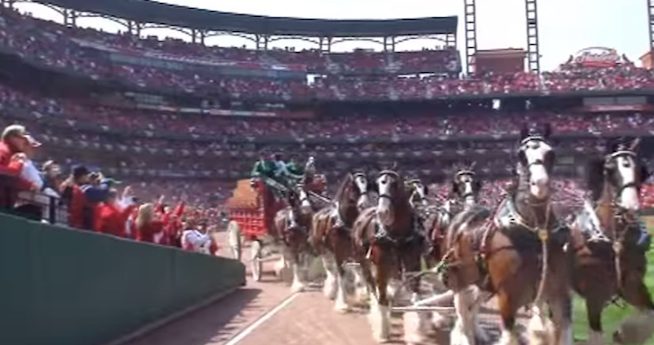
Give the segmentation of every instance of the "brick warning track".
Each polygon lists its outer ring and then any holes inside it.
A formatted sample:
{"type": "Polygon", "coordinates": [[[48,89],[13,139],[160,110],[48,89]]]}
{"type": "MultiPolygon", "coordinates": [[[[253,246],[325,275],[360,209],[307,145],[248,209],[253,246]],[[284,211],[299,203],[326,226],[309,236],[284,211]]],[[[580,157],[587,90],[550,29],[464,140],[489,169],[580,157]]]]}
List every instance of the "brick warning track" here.
{"type": "MultiPolygon", "coordinates": [[[[296,344],[329,345],[374,345],[366,315],[363,310],[356,310],[347,314],[339,314],[334,311],[332,302],[327,300],[320,291],[312,291],[304,292],[292,297],[288,286],[272,276],[272,264],[267,262],[264,266],[264,281],[260,283],[249,281],[246,287],[207,307],[192,313],[138,339],[128,342],[127,345],[280,345],[296,344]]],[[[486,312],[480,316],[480,322],[494,341],[498,336],[498,317],[492,312],[486,312]]],[[[393,319],[391,344],[403,344],[401,321],[400,315],[396,315],[393,319]]],[[[446,330],[432,332],[428,343],[447,345],[449,336],[446,330]]]]}

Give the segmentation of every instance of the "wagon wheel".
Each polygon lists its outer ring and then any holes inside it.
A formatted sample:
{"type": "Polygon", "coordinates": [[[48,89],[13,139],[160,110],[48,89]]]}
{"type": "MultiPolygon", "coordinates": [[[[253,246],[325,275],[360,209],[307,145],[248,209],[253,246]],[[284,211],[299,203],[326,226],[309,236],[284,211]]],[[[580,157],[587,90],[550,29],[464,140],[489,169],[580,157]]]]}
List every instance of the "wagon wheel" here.
{"type": "Polygon", "coordinates": [[[251,262],[252,278],[257,282],[261,280],[263,262],[261,261],[262,253],[262,243],[258,240],[253,240],[251,247],[251,262]]]}
{"type": "Polygon", "coordinates": [[[242,243],[240,231],[236,228],[229,230],[228,237],[228,242],[231,252],[233,258],[241,262],[242,254],[242,243]]]}

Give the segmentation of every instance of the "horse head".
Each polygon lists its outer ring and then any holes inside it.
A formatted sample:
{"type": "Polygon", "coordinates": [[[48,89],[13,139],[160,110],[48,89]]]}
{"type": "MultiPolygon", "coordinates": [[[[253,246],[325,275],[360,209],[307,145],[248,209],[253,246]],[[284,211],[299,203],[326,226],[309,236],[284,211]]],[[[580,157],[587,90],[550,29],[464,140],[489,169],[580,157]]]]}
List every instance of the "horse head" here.
{"type": "Polygon", "coordinates": [[[640,140],[636,139],[630,142],[623,140],[608,143],[604,156],[590,161],[587,170],[587,183],[589,188],[592,192],[593,199],[597,200],[604,196],[610,198],[610,202],[624,210],[634,212],[640,210],[640,203],[639,194],[642,183],[650,176],[645,165],[638,156],[638,151],[640,140]],[[608,194],[604,195],[605,190],[608,194]]]}
{"type": "Polygon", "coordinates": [[[386,226],[390,226],[394,224],[402,211],[400,208],[403,204],[409,207],[409,200],[406,191],[405,183],[399,173],[398,173],[393,170],[383,170],[378,174],[377,185],[379,195],[377,209],[377,214],[382,224],[386,226]]]}
{"type": "Polygon", "coordinates": [[[453,177],[452,182],[451,193],[456,198],[463,201],[465,206],[471,206],[475,204],[481,190],[482,184],[481,180],[477,179],[474,170],[474,163],[467,168],[459,169],[453,177]]]}
{"type": "Polygon", "coordinates": [[[297,189],[297,196],[299,200],[299,208],[302,214],[306,215],[312,213],[313,209],[313,208],[307,193],[303,185],[299,185],[297,189]]]}
{"type": "Polygon", "coordinates": [[[368,179],[365,173],[358,171],[347,173],[345,178],[341,183],[336,193],[335,200],[343,207],[347,207],[347,205],[355,205],[358,210],[360,211],[367,207],[369,203],[369,193],[372,188],[371,187],[368,179]]]}
{"type": "Polygon", "coordinates": [[[549,198],[551,192],[550,183],[550,177],[555,161],[555,154],[553,149],[549,142],[551,132],[551,128],[548,123],[543,129],[542,132],[524,127],[521,132],[518,154],[519,162],[517,171],[519,176],[527,181],[529,193],[532,198],[538,200],[544,200],[549,198]]]}

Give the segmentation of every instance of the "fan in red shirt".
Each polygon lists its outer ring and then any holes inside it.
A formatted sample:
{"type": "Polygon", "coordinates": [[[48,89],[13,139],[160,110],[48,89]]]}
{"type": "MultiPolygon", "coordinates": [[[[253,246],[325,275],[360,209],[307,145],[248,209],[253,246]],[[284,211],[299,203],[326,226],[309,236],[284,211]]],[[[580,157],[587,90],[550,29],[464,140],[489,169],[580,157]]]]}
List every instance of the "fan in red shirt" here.
{"type": "Polygon", "coordinates": [[[155,243],[161,243],[162,238],[165,236],[164,229],[164,223],[160,218],[159,214],[155,212],[153,203],[147,203],[140,206],[139,208],[137,217],[135,221],[136,239],[140,241],[155,243]]]}
{"type": "MultiPolygon", "coordinates": [[[[120,237],[127,237],[126,226],[128,218],[135,207],[133,204],[125,207],[119,204],[118,193],[114,188],[109,193],[108,199],[96,206],[96,210],[94,230],[98,232],[105,233],[120,237]]],[[[126,187],[123,200],[129,198],[130,187],[126,187]]]]}
{"type": "Polygon", "coordinates": [[[176,206],[174,210],[166,212],[164,219],[165,227],[165,231],[167,238],[167,244],[173,246],[177,247],[181,247],[181,235],[183,230],[182,217],[184,213],[187,204],[183,201],[176,206]]]}
{"type": "Polygon", "coordinates": [[[70,227],[81,229],[84,228],[84,211],[86,203],[86,199],[84,193],[81,188],[81,186],[87,184],[89,180],[89,170],[83,166],[77,166],[72,169],[72,175],[63,183],[61,188],[63,191],[63,197],[67,202],[69,215],[68,222],[70,227]]]}
{"type": "Polygon", "coordinates": [[[33,190],[38,188],[31,183],[20,178],[20,177],[26,157],[23,152],[29,150],[29,146],[40,146],[40,144],[28,135],[24,126],[16,125],[12,125],[7,127],[3,130],[0,145],[0,177],[4,177],[0,182],[0,207],[5,208],[12,208],[16,199],[16,194],[22,190],[33,190]]]}

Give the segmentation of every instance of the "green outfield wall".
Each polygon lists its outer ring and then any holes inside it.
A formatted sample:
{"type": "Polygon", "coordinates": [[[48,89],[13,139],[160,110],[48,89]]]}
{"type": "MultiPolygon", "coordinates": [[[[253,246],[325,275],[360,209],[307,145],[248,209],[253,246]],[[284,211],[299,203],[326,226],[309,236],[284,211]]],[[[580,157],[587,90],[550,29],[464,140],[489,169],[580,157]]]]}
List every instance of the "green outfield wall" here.
{"type": "Polygon", "coordinates": [[[135,242],[93,233],[57,227],[0,214],[0,344],[15,345],[45,344],[50,345],[85,345],[102,344],[138,329],[143,326],[223,292],[231,290],[245,284],[245,268],[241,263],[233,260],[186,252],[176,249],[135,242]]]}

